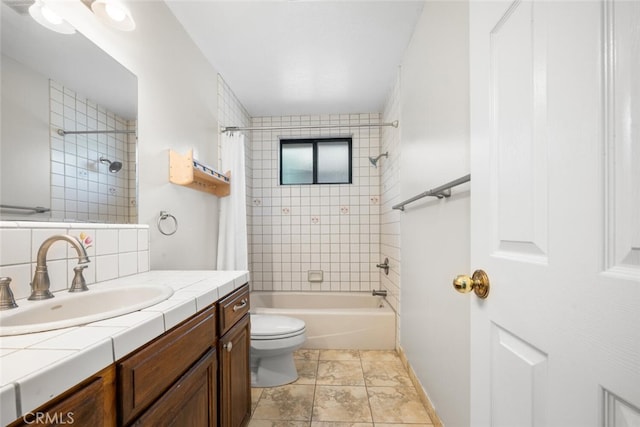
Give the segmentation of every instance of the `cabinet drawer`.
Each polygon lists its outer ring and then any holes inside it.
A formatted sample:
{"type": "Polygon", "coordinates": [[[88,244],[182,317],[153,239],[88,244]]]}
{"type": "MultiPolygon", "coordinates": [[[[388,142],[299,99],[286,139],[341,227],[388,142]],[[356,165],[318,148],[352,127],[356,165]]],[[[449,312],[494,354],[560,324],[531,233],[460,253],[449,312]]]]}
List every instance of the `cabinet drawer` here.
{"type": "Polygon", "coordinates": [[[137,419],[133,426],[173,426],[196,427],[215,427],[217,423],[216,383],[217,377],[217,361],[215,349],[211,349],[171,387],[171,388],[137,419]]]}
{"type": "Polygon", "coordinates": [[[118,391],[121,396],[118,411],[119,424],[126,424],[137,416],[163,393],[216,343],[215,324],[215,305],[172,329],[159,338],[125,359],[117,363],[118,377],[118,391]]]}
{"type": "Polygon", "coordinates": [[[239,320],[248,312],[250,307],[249,290],[248,284],[246,284],[219,301],[219,335],[223,335],[225,333],[239,320]]]}

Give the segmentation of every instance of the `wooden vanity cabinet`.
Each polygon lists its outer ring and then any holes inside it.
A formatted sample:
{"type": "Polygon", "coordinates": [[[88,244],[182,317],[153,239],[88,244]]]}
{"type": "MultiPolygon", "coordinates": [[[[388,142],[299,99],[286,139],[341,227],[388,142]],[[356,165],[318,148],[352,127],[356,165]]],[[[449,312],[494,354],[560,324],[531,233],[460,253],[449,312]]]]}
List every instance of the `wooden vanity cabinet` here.
{"type": "Polygon", "coordinates": [[[249,286],[245,285],[160,336],[122,359],[39,408],[13,422],[10,427],[34,425],[55,426],[69,424],[80,426],[105,426],[243,427],[250,419],[251,399],[249,356],[250,345],[249,286]]]}
{"type": "Polygon", "coordinates": [[[208,426],[213,427],[217,425],[217,404],[215,391],[217,386],[217,365],[216,350],[212,349],[191,368],[155,403],[140,416],[132,425],[137,426],[174,426],[178,427],[189,426],[208,426]]]}
{"type": "Polygon", "coordinates": [[[249,358],[250,346],[249,285],[245,285],[218,302],[219,312],[219,338],[218,342],[219,356],[219,387],[218,391],[220,427],[240,427],[247,424],[251,415],[251,384],[249,358]]]}
{"type": "Polygon", "coordinates": [[[217,414],[216,407],[217,402],[216,377],[216,310],[214,304],[198,314],[172,329],[134,353],[117,362],[118,425],[172,425],[170,420],[175,419],[177,425],[212,427],[216,425],[217,414]],[[189,420],[194,423],[183,424],[181,420],[189,420]]]}
{"type": "Polygon", "coordinates": [[[111,427],[116,425],[115,398],[115,367],[112,365],[84,381],[36,410],[30,412],[8,426],[12,427],[36,425],[41,426],[55,426],[66,425],[111,427]]]}

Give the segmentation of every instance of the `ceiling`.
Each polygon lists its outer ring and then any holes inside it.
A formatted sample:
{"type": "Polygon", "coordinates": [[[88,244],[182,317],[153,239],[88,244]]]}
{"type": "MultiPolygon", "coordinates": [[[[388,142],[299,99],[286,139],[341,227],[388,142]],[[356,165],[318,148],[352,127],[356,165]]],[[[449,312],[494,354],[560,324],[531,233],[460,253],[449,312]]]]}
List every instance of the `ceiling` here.
{"type": "Polygon", "coordinates": [[[210,62],[220,73],[252,117],[267,116],[342,113],[361,113],[382,111],[385,99],[394,82],[404,52],[423,7],[423,0],[401,1],[331,1],[327,0],[285,1],[217,1],[165,0],[169,8],[210,62]]]}

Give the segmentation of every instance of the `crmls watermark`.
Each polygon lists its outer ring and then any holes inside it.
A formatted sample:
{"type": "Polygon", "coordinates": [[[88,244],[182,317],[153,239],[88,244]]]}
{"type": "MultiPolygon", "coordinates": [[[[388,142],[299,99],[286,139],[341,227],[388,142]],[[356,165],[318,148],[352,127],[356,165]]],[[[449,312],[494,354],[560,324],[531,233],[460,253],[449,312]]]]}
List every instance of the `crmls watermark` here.
{"type": "Polygon", "coordinates": [[[44,424],[69,425],[74,424],[74,412],[58,412],[54,413],[44,412],[30,412],[22,416],[24,422],[31,425],[44,424]]]}

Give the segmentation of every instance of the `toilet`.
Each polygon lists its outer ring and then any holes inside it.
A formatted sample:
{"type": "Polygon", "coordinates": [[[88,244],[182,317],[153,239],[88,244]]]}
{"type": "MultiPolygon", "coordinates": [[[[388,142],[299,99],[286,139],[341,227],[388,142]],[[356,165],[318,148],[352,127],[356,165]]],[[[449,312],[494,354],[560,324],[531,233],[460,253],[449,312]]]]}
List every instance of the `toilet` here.
{"type": "Polygon", "coordinates": [[[305,322],[299,319],[285,316],[255,314],[251,313],[251,343],[250,348],[251,382],[252,387],[272,387],[287,384],[297,380],[298,376],[293,357],[293,352],[302,346],[306,340],[305,322]]]}

